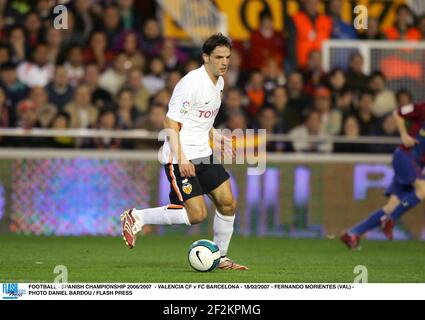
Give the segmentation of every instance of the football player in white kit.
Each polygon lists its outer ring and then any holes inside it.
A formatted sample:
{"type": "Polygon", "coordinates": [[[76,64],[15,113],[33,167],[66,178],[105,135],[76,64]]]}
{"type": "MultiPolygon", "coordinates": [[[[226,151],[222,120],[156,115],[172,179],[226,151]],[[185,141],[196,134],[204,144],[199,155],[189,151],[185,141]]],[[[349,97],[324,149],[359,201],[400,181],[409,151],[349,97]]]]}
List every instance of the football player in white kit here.
{"type": "Polygon", "coordinates": [[[170,101],[164,127],[170,132],[163,146],[163,163],[170,185],[170,205],[155,208],[126,210],[121,216],[123,238],[130,249],[135,246],[136,237],[144,225],[171,225],[180,224],[193,225],[201,222],[207,217],[207,210],[203,195],[207,194],[216,206],[213,228],[214,232],[214,241],[218,246],[222,257],[218,269],[248,270],[248,267],[236,263],[227,257],[228,247],[232,236],[235,217],[236,203],[232,192],[228,173],[221,164],[214,160],[210,143],[210,138],[221,141],[232,148],[228,138],[220,135],[213,127],[214,121],[220,107],[224,81],[222,77],[227,71],[231,54],[231,42],[227,37],[221,34],[215,34],[208,38],[203,45],[202,50],[203,65],[184,76],[176,86],[170,101]]]}

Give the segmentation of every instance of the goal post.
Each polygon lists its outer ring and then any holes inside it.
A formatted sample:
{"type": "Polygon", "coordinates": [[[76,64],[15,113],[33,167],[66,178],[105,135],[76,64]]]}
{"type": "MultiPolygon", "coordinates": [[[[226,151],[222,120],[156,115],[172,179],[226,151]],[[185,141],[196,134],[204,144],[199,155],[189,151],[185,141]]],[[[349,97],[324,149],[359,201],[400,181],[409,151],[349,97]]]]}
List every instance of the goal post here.
{"type": "Polygon", "coordinates": [[[323,43],[322,50],[322,61],[325,72],[338,67],[347,70],[350,58],[353,53],[360,53],[364,59],[363,72],[368,75],[375,71],[380,71],[386,76],[388,88],[394,91],[402,89],[407,89],[412,92],[415,101],[421,101],[425,100],[425,90],[423,90],[425,83],[425,43],[414,41],[370,41],[348,40],[328,40],[323,43]]]}

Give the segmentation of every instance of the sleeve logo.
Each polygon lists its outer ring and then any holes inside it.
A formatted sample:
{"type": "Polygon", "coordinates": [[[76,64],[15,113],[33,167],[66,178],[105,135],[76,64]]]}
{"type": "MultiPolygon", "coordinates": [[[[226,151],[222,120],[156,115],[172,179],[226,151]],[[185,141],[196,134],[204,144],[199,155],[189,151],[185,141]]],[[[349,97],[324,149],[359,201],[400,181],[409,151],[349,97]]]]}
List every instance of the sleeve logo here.
{"type": "Polygon", "coordinates": [[[182,108],[180,109],[180,113],[185,114],[187,114],[189,110],[190,106],[190,102],[188,101],[184,101],[182,105],[182,108]]]}

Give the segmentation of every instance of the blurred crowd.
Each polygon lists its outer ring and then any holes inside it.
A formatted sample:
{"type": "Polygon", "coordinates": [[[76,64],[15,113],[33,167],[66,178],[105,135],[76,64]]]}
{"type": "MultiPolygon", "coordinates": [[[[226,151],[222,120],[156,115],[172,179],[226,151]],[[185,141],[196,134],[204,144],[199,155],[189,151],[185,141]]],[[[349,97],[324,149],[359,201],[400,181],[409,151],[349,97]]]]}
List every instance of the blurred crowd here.
{"type": "MultiPolygon", "coordinates": [[[[176,84],[186,73],[200,66],[200,49],[165,37],[155,14],[145,14],[137,8],[133,0],[102,1],[96,0],[74,0],[67,3],[68,13],[68,29],[55,29],[52,22],[54,17],[52,9],[57,1],[43,0],[25,2],[0,0],[0,128],[91,128],[115,130],[142,129],[157,131],[162,129],[169,99],[176,84]]],[[[269,142],[267,146],[269,151],[350,152],[392,152],[394,145],[330,144],[326,138],[333,135],[340,135],[352,138],[363,136],[397,136],[397,129],[391,113],[398,106],[413,102],[408,88],[393,92],[387,88],[385,76],[380,72],[363,74],[363,57],[358,52],[352,55],[346,68],[324,72],[321,63],[321,46],[324,39],[403,40],[425,40],[425,18],[415,16],[408,6],[399,5],[393,27],[381,31],[377,19],[369,18],[367,31],[360,33],[341,18],[341,0],[326,0],[326,13],[319,13],[319,0],[304,0],[302,9],[288,20],[283,31],[274,29],[272,12],[264,11],[259,14],[259,26],[246,42],[235,42],[228,73],[222,107],[216,119],[215,128],[243,128],[266,129],[268,133],[288,133],[293,139],[292,143],[269,142]],[[309,136],[320,137],[312,144],[305,139],[309,136]]],[[[18,146],[72,148],[79,147],[106,149],[117,148],[128,149],[157,147],[159,142],[142,140],[133,141],[117,139],[75,139],[64,137],[45,138],[0,136],[0,146],[18,146]]]]}

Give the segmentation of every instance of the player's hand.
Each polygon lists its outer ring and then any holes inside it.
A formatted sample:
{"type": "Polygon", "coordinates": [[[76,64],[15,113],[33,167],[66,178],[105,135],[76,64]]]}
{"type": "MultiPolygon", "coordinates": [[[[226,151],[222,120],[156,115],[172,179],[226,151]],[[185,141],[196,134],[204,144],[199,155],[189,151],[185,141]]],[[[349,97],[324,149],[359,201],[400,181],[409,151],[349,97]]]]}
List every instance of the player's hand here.
{"type": "Polygon", "coordinates": [[[194,164],[187,160],[183,160],[178,164],[180,175],[183,177],[187,178],[192,177],[196,175],[195,168],[194,164]]]}
{"type": "Polygon", "coordinates": [[[406,134],[404,135],[402,135],[401,138],[403,145],[408,148],[413,147],[418,141],[410,136],[411,135],[406,134]]]}

